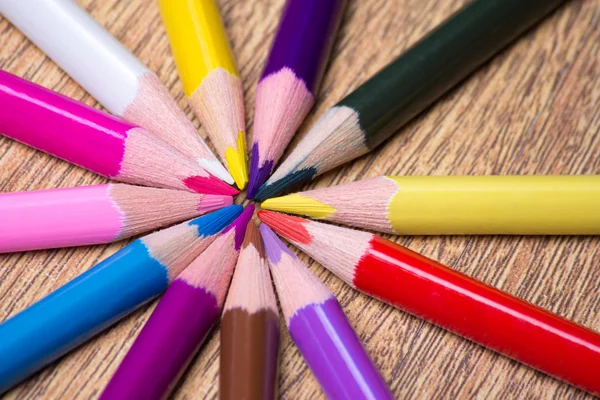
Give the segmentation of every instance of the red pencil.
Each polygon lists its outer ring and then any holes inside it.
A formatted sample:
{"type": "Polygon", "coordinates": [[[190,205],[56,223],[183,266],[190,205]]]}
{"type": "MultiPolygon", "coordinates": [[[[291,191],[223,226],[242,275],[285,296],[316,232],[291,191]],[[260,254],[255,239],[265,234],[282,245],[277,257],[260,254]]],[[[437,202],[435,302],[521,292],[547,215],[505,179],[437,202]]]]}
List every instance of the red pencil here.
{"type": "Polygon", "coordinates": [[[350,285],[359,290],[512,358],[595,394],[600,394],[600,338],[599,334],[469,277],[381,237],[365,232],[344,228],[268,211],[261,211],[258,215],[261,220],[350,285]]]}

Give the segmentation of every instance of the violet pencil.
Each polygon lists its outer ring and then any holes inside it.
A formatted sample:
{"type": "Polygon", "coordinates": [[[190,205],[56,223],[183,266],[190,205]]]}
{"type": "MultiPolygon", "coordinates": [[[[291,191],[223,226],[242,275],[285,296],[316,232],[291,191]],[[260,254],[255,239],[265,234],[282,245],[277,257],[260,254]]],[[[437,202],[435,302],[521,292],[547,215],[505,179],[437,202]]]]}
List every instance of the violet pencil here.
{"type": "Polygon", "coordinates": [[[254,212],[254,205],[249,205],[233,223],[171,283],[136,340],[102,394],[100,400],[137,399],[164,399],[171,391],[219,317],[236,261],[245,235],[246,227],[254,212]]]}
{"type": "Polygon", "coordinates": [[[283,313],[291,336],[328,398],[335,399],[392,399],[390,392],[346,317],[336,298],[327,288],[277,237],[270,228],[263,224],[260,229],[283,313]]]}
{"type": "Polygon", "coordinates": [[[265,182],[298,128],[314,104],[316,95],[326,68],[347,0],[288,0],[283,11],[279,26],[263,72],[256,89],[256,105],[250,174],[248,190],[248,196],[251,200],[261,185],[265,182]]]}

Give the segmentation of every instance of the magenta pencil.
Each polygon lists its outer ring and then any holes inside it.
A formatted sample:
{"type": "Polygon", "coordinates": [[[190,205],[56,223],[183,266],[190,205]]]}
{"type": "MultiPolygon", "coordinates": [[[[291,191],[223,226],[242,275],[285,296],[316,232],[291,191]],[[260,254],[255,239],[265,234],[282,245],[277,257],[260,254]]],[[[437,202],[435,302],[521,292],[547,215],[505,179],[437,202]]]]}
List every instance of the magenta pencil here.
{"type": "Polygon", "coordinates": [[[268,177],[295,133],[315,102],[315,96],[325,71],[347,0],[287,0],[273,44],[268,57],[266,65],[256,89],[256,107],[248,195],[251,200],[268,177]]]}
{"type": "Polygon", "coordinates": [[[158,304],[141,332],[102,394],[100,400],[139,399],[161,399],[168,395],[219,317],[237,258],[245,235],[246,227],[254,212],[254,206],[250,204],[231,225],[173,281],[158,304]]]}
{"type": "Polygon", "coordinates": [[[196,163],[169,146],[163,141],[142,128],[3,71],[0,71],[0,132],[6,136],[114,180],[141,185],[188,190],[201,193],[230,195],[237,194],[236,190],[210,174],[196,163]]]}
{"type": "Polygon", "coordinates": [[[384,381],[375,367],[344,313],[336,298],[327,288],[277,237],[270,228],[263,224],[260,229],[281,306],[290,334],[322,388],[327,398],[355,400],[362,399],[393,399],[384,381]]]}
{"type": "Polygon", "coordinates": [[[107,243],[123,239],[163,227],[213,211],[232,204],[232,196],[208,195],[165,189],[152,188],[122,184],[106,184],[101,185],[64,188],[0,194],[0,253],[107,243]]]}

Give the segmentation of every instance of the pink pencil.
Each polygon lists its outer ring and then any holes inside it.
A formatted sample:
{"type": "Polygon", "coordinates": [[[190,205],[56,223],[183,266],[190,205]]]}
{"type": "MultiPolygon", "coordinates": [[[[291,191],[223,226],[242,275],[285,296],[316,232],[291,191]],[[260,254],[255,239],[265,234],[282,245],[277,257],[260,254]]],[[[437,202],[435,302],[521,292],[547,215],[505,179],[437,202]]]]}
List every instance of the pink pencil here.
{"type": "Polygon", "coordinates": [[[109,178],[128,183],[150,186],[189,190],[203,193],[229,195],[237,194],[236,190],[210,174],[197,164],[142,128],[3,71],[0,71],[0,132],[9,137],[109,178]]]}
{"type": "Polygon", "coordinates": [[[0,253],[106,243],[130,237],[204,214],[232,204],[231,196],[207,195],[164,189],[152,188],[122,184],[99,185],[0,194],[0,253]]]}

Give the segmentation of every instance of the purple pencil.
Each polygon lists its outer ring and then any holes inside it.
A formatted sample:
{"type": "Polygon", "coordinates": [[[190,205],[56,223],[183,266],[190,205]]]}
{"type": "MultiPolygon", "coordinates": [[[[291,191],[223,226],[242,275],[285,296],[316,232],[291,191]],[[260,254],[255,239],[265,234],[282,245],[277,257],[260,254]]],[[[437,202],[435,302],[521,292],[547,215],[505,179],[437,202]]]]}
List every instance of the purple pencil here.
{"type": "Polygon", "coordinates": [[[326,287],[285,245],[264,223],[260,229],[282,310],[291,336],[328,398],[341,399],[392,399],[389,389],[373,364],[335,297],[326,287]]]}
{"type": "Polygon", "coordinates": [[[267,179],[286,147],[315,102],[315,95],[323,76],[347,0],[287,0],[273,44],[269,54],[265,68],[257,87],[252,151],[248,192],[248,198],[252,199],[260,187],[267,179]]]}
{"type": "Polygon", "coordinates": [[[100,400],[139,399],[158,399],[165,398],[176,384],[179,378],[219,317],[237,258],[245,235],[246,227],[254,212],[254,205],[249,205],[233,223],[172,282],[153,312],[149,319],[102,394],[100,400]]]}

